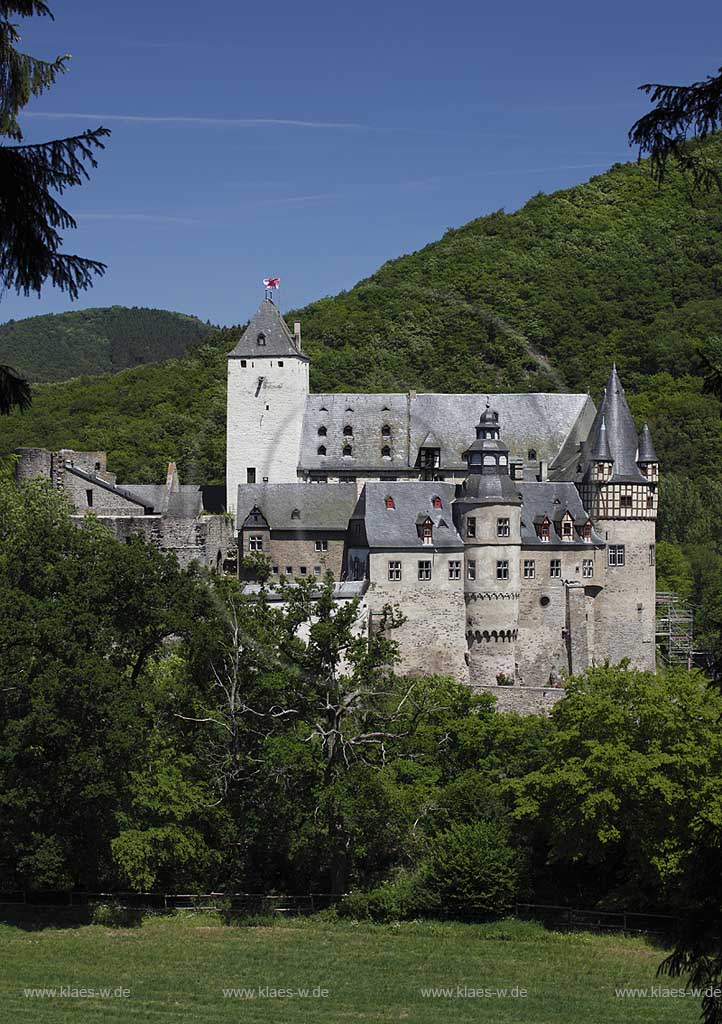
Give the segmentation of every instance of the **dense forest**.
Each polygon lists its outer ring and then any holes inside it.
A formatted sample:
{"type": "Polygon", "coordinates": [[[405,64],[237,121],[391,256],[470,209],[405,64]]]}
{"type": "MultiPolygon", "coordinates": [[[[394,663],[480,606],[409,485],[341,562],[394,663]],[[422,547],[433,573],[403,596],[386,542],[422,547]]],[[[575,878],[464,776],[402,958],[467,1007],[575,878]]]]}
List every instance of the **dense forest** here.
{"type": "Polygon", "coordinates": [[[25,378],[34,382],[61,381],[80,376],[114,373],[127,368],[179,356],[208,336],[212,328],[195,317],[163,310],[132,307],[113,306],[32,317],[19,321],[12,320],[0,325],[0,363],[12,366],[25,378]]]}

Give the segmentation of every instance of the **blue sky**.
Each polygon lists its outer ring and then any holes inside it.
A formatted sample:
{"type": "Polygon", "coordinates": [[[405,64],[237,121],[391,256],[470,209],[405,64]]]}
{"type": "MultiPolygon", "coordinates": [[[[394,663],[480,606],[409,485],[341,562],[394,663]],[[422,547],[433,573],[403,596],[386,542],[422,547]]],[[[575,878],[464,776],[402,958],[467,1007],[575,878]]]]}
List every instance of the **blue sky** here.
{"type": "Polygon", "coordinates": [[[532,3],[366,1],[362,3],[215,0],[211,5],[181,0],[50,0],[57,20],[31,19],[23,25],[23,47],[37,55],[73,54],[71,68],[51,92],[32,102],[22,120],[27,142],[66,135],[103,124],[114,131],[90,183],[65,195],[80,229],[67,235],[64,249],[107,262],[108,273],[75,304],[48,287],[41,299],[2,295],[0,320],[114,303],[177,309],[220,324],[247,320],[262,296],[262,277],[281,275],[280,305],[286,309],[349,287],[388,259],[419,248],[452,227],[496,209],[514,210],[531,195],[571,186],[632,155],[626,144],[626,131],[648,105],[636,88],[643,81],[687,82],[714,72],[721,63],[722,6],[705,1],[691,5],[646,0],[532,3]]]}

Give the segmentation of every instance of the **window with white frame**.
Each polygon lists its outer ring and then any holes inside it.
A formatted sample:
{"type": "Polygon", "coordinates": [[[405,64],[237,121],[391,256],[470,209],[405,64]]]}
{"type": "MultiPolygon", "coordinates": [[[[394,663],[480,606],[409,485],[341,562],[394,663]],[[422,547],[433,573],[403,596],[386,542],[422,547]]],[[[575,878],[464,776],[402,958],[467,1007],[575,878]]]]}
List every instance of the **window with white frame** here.
{"type": "Polygon", "coordinates": [[[315,550],[318,552],[324,552],[328,551],[328,540],[315,540],[315,550]]]}
{"type": "Polygon", "coordinates": [[[623,567],[625,564],[625,545],[609,545],[608,552],[608,563],[610,567],[623,567]]]}
{"type": "Polygon", "coordinates": [[[594,573],[594,564],[592,559],[583,559],[582,564],[582,572],[583,578],[589,578],[593,577],[594,573]]]}
{"type": "Polygon", "coordinates": [[[249,551],[263,551],[263,535],[249,535],[249,551]]]}
{"type": "Polygon", "coordinates": [[[401,580],[401,560],[389,560],[388,565],[388,579],[392,581],[397,581],[401,580]]]}
{"type": "Polygon", "coordinates": [[[550,578],[561,578],[562,572],[562,564],[561,559],[550,559],[550,578]]]}
{"type": "Polygon", "coordinates": [[[456,580],[460,579],[461,573],[461,564],[460,560],[450,560],[448,564],[449,572],[449,580],[456,580]]]}
{"type": "Polygon", "coordinates": [[[496,567],[496,576],[497,580],[508,580],[509,576],[509,565],[508,560],[497,560],[496,567]]]}
{"type": "Polygon", "coordinates": [[[476,560],[469,560],[467,563],[467,578],[470,580],[476,580],[476,560]]]}
{"type": "Polygon", "coordinates": [[[497,518],[497,537],[510,537],[510,521],[508,517],[497,518]]]}
{"type": "Polygon", "coordinates": [[[536,565],[535,560],[529,559],[525,559],[523,568],[524,578],[527,579],[536,579],[536,565]]]}
{"type": "Polygon", "coordinates": [[[476,518],[471,516],[467,518],[466,526],[467,524],[467,529],[466,533],[467,537],[476,537],[476,518]]]}
{"type": "Polygon", "coordinates": [[[418,580],[430,580],[432,575],[432,564],[430,560],[418,560],[418,580]]]}

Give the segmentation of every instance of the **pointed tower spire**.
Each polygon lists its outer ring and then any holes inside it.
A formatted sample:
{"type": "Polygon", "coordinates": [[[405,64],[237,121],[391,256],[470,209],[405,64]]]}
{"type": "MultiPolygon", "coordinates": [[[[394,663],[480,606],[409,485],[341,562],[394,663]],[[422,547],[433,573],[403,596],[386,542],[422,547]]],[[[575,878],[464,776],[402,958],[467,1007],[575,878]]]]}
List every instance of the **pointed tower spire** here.
{"type": "Polygon", "coordinates": [[[298,337],[291,333],[280,312],[271,299],[267,296],[258,308],[236,346],[229,354],[228,359],[294,356],[308,362],[308,357],[303,354],[299,345],[300,329],[298,337]]]}
{"type": "Polygon", "coordinates": [[[611,480],[617,482],[642,483],[646,481],[637,464],[638,435],[617,369],[614,363],[596,417],[587,440],[585,473],[589,473],[594,462],[599,461],[594,453],[606,449],[609,461],[613,462],[613,472],[611,480]]]}
{"type": "Polygon", "coordinates": [[[600,429],[597,438],[596,443],[590,455],[591,460],[597,462],[614,462],[610,450],[607,434],[605,418],[602,416],[600,429]]]}
{"type": "Polygon", "coordinates": [[[659,460],[656,453],[650,431],[646,421],[639,436],[638,453],[637,461],[640,463],[657,463],[659,460]]]}

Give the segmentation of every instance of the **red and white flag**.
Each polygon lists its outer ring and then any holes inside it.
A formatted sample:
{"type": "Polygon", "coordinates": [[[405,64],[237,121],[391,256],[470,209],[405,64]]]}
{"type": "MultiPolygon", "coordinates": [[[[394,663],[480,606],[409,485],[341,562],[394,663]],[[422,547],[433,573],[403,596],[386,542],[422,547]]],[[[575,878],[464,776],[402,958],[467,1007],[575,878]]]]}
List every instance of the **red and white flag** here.
{"type": "Polygon", "coordinates": [[[270,277],[263,279],[263,284],[266,289],[276,289],[276,290],[280,288],[280,277],[270,277]]]}

